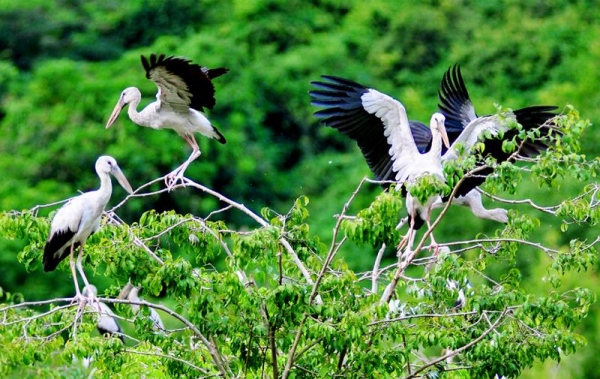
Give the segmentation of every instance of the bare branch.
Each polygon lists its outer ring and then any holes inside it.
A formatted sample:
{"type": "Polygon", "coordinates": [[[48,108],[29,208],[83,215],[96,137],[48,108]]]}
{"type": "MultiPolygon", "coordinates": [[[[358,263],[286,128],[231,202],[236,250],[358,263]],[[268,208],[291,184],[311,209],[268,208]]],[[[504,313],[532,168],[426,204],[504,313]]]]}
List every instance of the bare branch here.
{"type": "MultiPolygon", "coordinates": [[[[236,202],[215,191],[193,181],[187,178],[184,178],[184,185],[193,187],[209,194],[241,211],[257,222],[257,223],[263,227],[268,227],[269,223],[250,210],[244,205],[236,202]]],[[[314,284],[309,271],[306,268],[303,263],[299,258],[288,241],[282,237],[278,240],[284,247],[309,284],[314,284]]]]}

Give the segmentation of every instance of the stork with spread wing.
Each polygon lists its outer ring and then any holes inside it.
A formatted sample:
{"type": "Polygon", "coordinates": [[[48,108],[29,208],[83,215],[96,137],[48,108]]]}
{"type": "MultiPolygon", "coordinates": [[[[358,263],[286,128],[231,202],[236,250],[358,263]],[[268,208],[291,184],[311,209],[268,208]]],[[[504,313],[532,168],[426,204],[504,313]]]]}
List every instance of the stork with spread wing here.
{"type": "Polygon", "coordinates": [[[201,153],[198,144],[195,139],[194,133],[200,133],[225,145],[226,139],[211,123],[203,113],[205,108],[212,110],[216,103],[215,96],[215,88],[211,80],[226,73],[229,69],[223,68],[209,69],[193,63],[185,58],[151,54],[149,59],[142,55],[141,60],[146,73],[146,77],[154,82],[158,88],[156,96],[156,101],[146,106],[141,112],[136,111],[141,99],[141,93],[137,87],[129,87],[123,90],[117,103],[107,123],[106,128],[112,126],[125,106],[129,103],[128,116],[133,122],[139,125],[156,129],[168,128],[176,131],[192,148],[192,152],[189,158],[180,166],[167,176],[167,185],[170,190],[183,176],[190,163],[199,157],[201,153]]]}

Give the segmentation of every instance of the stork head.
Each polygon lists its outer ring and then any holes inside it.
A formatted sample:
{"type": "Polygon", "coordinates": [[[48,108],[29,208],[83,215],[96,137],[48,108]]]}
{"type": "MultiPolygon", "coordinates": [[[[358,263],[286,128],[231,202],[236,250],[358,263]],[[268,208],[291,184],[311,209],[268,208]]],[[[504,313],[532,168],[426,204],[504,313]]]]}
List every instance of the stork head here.
{"type": "Polygon", "coordinates": [[[128,281],[128,282],[123,288],[118,296],[118,299],[125,299],[134,300],[138,297],[137,296],[139,289],[130,282],[132,281],[128,281]]]}
{"type": "Polygon", "coordinates": [[[432,134],[435,134],[436,130],[441,136],[444,144],[448,149],[450,146],[449,141],[446,130],[445,125],[445,116],[442,114],[437,112],[432,115],[430,123],[430,129],[432,130],[432,134]]]}
{"type": "Polygon", "coordinates": [[[82,295],[88,297],[96,297],[97,295],[97,289],[94,285],[90,284],[85,286],[82,291],[82,295]]]}
{"type": "Polygon", "coordinates": [[[141,92],[135,87],[129,87],[122,91],[119,99],[112,112],[106,125],[107,130],[115,122],[125,105],[135,101],[139,102],[141,99],[141,92]]]}
{"type": "Polygon", "coordinates": [[[119,167],[116,161],[113,157],[109,156],[101,156],[97,161],[95,166],[97,171],[98,175],[107,174],[112,174],[117,180],[122,187],[129,193],[133,193],[132,188],[128,181],[119,167]]]}

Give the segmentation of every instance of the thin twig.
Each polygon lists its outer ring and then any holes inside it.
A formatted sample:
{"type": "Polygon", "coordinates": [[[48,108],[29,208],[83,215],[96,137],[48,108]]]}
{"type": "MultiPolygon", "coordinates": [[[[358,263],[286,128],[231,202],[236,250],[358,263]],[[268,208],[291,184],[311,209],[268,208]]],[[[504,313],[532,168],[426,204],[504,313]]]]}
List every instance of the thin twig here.
{"type": "Polygon", "coordinates": [[[500,323],[509,311],[509,309],[505,309],[498,317],[496,321],[478,337],[467,344],[440,357],[424,365],[404,378],[407,379],[415,378],[417,374],[418,374],[428,368],[435,365],[468,349],[475,345],[485,338],[488,334],[495,330],[500,324],[500,323]]]}
{"type": "MultiPolygon", "coordinates": [[[[215,191],[207,187],[193,181],[187,178],[183,178],[184,185],[194,187],[213,196],[214,197],[228,204],[241,211],[257,222],[257,223],[263,227],[268,227],[269,223],[247,208],[244,204],[238,203],[215,191]]],[[[278,240],[284,247],[309,284],[313,285],[314,283],[309,272],[304,265],[288,241],[282,237],[278,240]]]]}

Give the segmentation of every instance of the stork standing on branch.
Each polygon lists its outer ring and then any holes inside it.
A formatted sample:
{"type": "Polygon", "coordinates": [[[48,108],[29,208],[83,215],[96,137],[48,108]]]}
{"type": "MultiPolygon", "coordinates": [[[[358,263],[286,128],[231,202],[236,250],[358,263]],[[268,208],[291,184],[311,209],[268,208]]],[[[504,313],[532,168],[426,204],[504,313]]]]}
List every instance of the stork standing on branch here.
{"type": "MultiPolygon", "coordinates": [[[[419,151],[411,131],[412,124],[408,119],[404,106],[398,101],[378,91],[368,88],[349,80],[331,76],[321,76],[330,82],[312,82],[312,84],[320,90],[310,91],[313,105],[327,108],[314,114],[326,124],[335,128],[357,141],[370,166],[377,172],[394,173],[394,180],[401,184],[411,182],[424,175],[431,175],[444,182],[443,167],[441,161],[442,142],[449,148],[449,142],[444,123],[445,117],[439,113],[434,113],[430,119],[431,147],[427,152],[419,151]],[[391,157],[383,163],[390,163],[386,167],[381,165],[383,155],[391,157]],[[372,128],[374,119],[376,128],[372,128]]],[[[413,220],[429,223],[431,206],[438,199],[438,195],[430,196],[423,204],[407,192],[406,208],[412,219],[408,232],[401,242],[399,249],[407,244],[409,252],[412,247],[416,229],[422,227],[413,220]]],[[[431,235],[432,243],[436,244],[432,233],[431,235]]]]}
{"type": "Polygon", "coordinates": [[[52,220],[50,234],[44,249],[43,263],[45,272],[55,270],[58,264],[69,255],[71,268],[77,296],[81,298],[75,267],[77,267],[86,286],[90,286],[82,267],[82,261],[83,247],[88,237],[99,229],[102,212],[110,199],[112,192],[112,184],[109,174],[113,175],[128,193],[133,193],[132,188],[114,158],[109,156],[100,156],[96,162],[95,168],[100,180],[101,184],[98,190],[88,192],[71,199],[58,211],[52,220]],[[74,251],[79,248],[77,263],[74,262],[74,251]]]}
{"type": "Polygon", "coordinates": [[[129,118],[138,125],[157,129],[169,128],[177,132],[192,147],[192,153],[186,161],[166,177],[167,186],[170,190],[178,181],[183,179],[185,171],[191,162],[198,158],[201,154],[198,144],[194,136],[196,132],[225,144],[226,139],[211,123],[204,114],[204,108],[213,109],[216,103],[215,96],[215,88],[211,80],[228,72],[227,68],[209,69],[192,63],[185,58],[151,54],[149,59],[142,55],[141,60],[146,73],[146,77],[154,82],[158,88],[156,96],[156,101],[146,106],[141,112],[136,111],[141,99],[141,93],[137,87],[127,87],[122,93],[106,125],[107,129],[115,122],[125,105],[129,104],[128,113],[129,118]]]}

